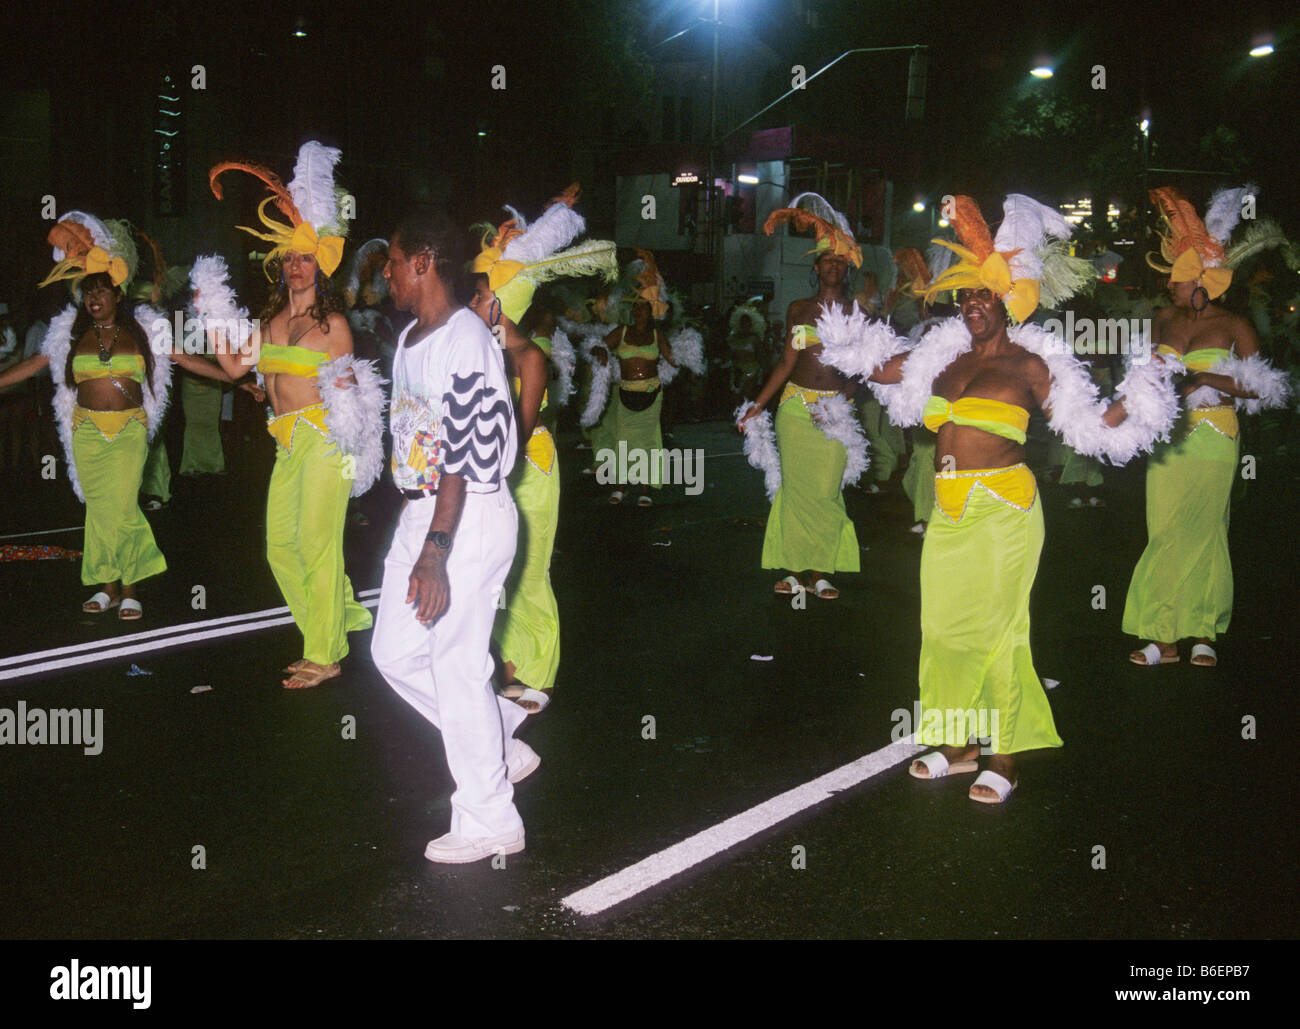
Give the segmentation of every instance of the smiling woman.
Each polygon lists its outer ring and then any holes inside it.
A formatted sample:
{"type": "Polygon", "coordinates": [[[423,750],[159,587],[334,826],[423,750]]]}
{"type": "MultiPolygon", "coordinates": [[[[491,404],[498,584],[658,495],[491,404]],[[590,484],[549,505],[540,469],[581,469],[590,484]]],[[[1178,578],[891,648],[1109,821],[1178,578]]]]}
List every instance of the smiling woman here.
{"type": "Polygon", "coordinates": [[[123,299],[139,263],[130,225],[120,221],[103,221],[83,212],[69,212],[49,233],[56,265],[41,285],[68,280],[81,305],[70,305],[53,320],[42,344],[42,353],[19,363],[0,376],[0,387],[24,380],[48,366],[56,385],[55,410],[73,489],[87,506],[81,581],[101,587],[81,608],[87,614],[100,614],[120,606],[119,619],[134,620],[143,615],[134,584],[166,570],[166,562],[139,507],[138,497],[149,441],[157,431],[166,408],[173,360],[188,368],[203,364],[196,356],[172,353],[171,323],[159,312],[142,304],[132,310],[123,299]]]}

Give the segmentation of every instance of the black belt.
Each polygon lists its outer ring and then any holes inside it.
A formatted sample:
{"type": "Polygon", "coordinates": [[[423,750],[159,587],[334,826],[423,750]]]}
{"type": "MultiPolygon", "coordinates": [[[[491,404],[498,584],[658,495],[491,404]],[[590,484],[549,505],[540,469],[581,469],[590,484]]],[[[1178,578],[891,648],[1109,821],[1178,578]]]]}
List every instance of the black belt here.
{"type": "Polygon", "coordinates": [[[412,500],[421,500],[432,496],[436,496],[436,490],[422,490],[399,488],[399,491],[405,499],[412,500]]]}

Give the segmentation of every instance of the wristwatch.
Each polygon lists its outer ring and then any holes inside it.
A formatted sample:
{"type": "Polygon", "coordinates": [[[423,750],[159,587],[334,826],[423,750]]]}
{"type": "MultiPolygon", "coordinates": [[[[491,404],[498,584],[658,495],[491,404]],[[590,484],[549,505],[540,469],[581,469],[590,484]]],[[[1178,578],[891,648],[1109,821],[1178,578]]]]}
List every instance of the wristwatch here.
{"type": "Polygon", "coordinates": [[[431,531],[426,536],[426,542],[432,543],[438,549],[444,551],[450,550],[451,542],[451,537],[448,533],[441,531],[431,531]]]}

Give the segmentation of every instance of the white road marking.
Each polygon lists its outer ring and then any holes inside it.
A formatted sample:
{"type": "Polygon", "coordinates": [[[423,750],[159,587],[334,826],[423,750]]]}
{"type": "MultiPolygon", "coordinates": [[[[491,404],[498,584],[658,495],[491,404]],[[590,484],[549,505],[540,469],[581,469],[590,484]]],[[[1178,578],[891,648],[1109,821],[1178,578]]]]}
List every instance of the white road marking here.
{"type": "MultiPolygon", "coordinates": [[[[110,661],[183,644],[251,632],[293,623],[286,606],[232,616],[180,624],[103,640],[17,655],[0,660],[0,681],[28,676],[89,663],[110,661]]],[[[363,607],[377,608],[379,588],[359,592],[357,596],[363,607]]],[[[110,613],[101,617],[116,617],[110,613]]]]}
{"type": "Polygon", "coordinates": [[[6,535],[0,536],[0,540],[14,539],[49,534],[53,534],[76,531],[82,531],[84,527],[79,525],[71,527],[58,529],[52,529],[6,535]]]}
{"type": "Polygon", "coordinates": [[[787,819],[912,757],[926,749],[913,743],[909,736],[790,790],[669,847],[564,898],[561,904],[580,914],[590,916],[617,905],[787,819]]]}

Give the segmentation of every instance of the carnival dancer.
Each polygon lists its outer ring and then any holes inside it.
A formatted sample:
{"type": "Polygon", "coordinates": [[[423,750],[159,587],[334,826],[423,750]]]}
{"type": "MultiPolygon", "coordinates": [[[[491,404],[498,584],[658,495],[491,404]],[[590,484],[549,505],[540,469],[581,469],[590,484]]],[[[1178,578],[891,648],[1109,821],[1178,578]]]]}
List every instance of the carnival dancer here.
{"type": "Polygon", "coordinates": [[[52,319],[39,353],[0,374],[0,388],[27,379],[48,366],[55,385],[54,411],[74,493],[87,505],[81,581],[100,588],[81,608],[88,614],[101,614],[118,607],[121,620],[138,620],[143,612],[135,585],[168,567],[137,501],[150,442],[166,412],[173,361],[189,369],[204,363],[201,358],[173,350],[171,322],[162,312],[141,303],[130,307],[123,299],[139,263],[130,225],[123,221],[103,221],[83,211],[67,212],[48,234],[57,264],[40,286],[67,279],[78,302],[52,319]]]}
{"type": "Polygon", "coordinates": [[[554,437],[541,418],[547,406],[548,354],[520,329],[539,285],[559,278],[598,275],[610,280],[617,275],[617,248],[613,242],[591,241],[568,247],[585,230],[585,221],[573,208],[579,191],[576,185],[557,198],[531,226],[517,213],[491,235],[484,235],[482,250],[472,265],[476,289],[470,307],[502,343],[513,388],[520,441],[525,441],[523,457],[507,480],[519,512],[520,532],[513,569],[505,585],[504,608],[492,632],[503,662],[503,692],[530,713],[540,712],[549,702],[560,659],[560,622],[549,572],[559,514],[560,478],[554,437]]]}
{"type": "Polygon", "coordinates": [[[833,308],[817,321],[825,361],[868,382],[899,425],[922,422],[937,433],[936,505],[921,557],[920,719],[915,740],[939,748],[912,763],[911,774],[923,779],[976,770],[980,748],[972,738],[988,738],[992,758],[969,792],[980,803],[1003,803],[1017,785],[1016,756],[1027,750],[1062,746],[1030,652],[1028,604],[1043,540],[1043,520],[1036,483],[1023,459],[1030,408],[1042,407],[1052,429],[1078,450],[1123,464],[1168,431],[1176,413],[1171,366],[1160,360],[1133,366],[1119,388],[1120,401],[1102,403],[1086,370],[1051,334],[1025,321],[1040,303],[1053,308],[1094,277],[1090,263],[1066,255],[1071,228],[1057,212],[1015,193],[1005,200],[1003,222],[995,240],[970,197],[955,196],[953,220],[961,245],[948,244],[961,260],[928,285],[926,299],[956,289],[961,316],[932,328],[911,351],[887,326],[833,308]]]}
{"type": "Polygon", "coordinates": [[[302,146],[287,190],[268,168],[226,161],[211,168],[209,179],[214,195],[222,199],[219,177],[228,170],[243,170],[262,180],[272,192],[257,208],[264,230],[240,229],[273,244],[263,266],[269,280],[278,285],[269,298],[256,331],[250,333],[246,310],[237,306],[221,257],[200,257],[191,272],[195,309],[211,336],[227,338],[216,350],[221,366],[233,376],[255,367],[274,414],[267,426],[278,447],[267,498],[267,560],[304,640],[303,658],[290,665],[282,685],[291,689],[310,687],[340,675],[339,661],[349,652],[347,634],[371,627],[371,613],[358,603],[344,569],[343,532],[349,495],[361,496],[378,477],[382,464],[382,381],[371,363],[353,356],[351,333],[331,277],[341,262],[347,220],[333,179],[340,152],[312,140],[302,146]],[[266,212],[272,202],[288,222],[279,221],[266,212]]]}
{"type": "Polygon", "coordinates": [[[1158,448],[1148,462],[1146,482],[1147,545],[1133,573],[1124,608],[1123,631],[1152,642],[1130,654],[1132,662],[1149,667],[1179,661],[1177,641],[1192,637],[1191,664],[1210,668],[1218,663],[1213,643],[1229,626],[1233,601],[1233,582],[1228,542],[1230,496],[1238,461],[1238,408],[1248,413],[1283,405],[1290,393],[1286,373],[1273,368],[1259,352],[1259,340],[1251,323],[1214,303],[1229,287],[1234,269],[1248,257],[1286,241],[1274,224],[1260,221],[1235,247],[1228,242],[1240,218],[1244,200],[1257,192],[1253,186],[1219,190],[1212,196],[1204,223],[1181,192],[1169,186],[1150,191],[1150,197],[1162,216],[1161,262],[1148,255],[1151,266],[1170,275],[1168,287],[1174,305],[1157,313],[1152,332],[1159,351],[1179,356],[1191,373],[1182,387],[1185,412],[1169,444],[1158,448]]]}
{"type": "Polygon", "coordinates": [[[510,786],[537,768],[541,758],[513,735],[528,714],[521,706],[494,693],[490,642],[494,616],[516,548],[519,521],[506,481],[516,459],[517,439],[502,351],[488,328],[470,311],[456,305],[452,281],[461,266],[454,251],[455,234],[444,220],[428,212],[406,218],[392,235],[386,272],[395,306],[416,316],[399,337],[394,363],[391,414],[393,480],[405,499],[386,563],[371,650],[374,663],[393,689],[441,732],[448,766],[457,787],[451,797],[450,832],[429,842],[424,855],[433,862],[462,863],[523,851],[526,837],[510,786]]]}
{"type": "Polygon", "coordinates": [[[868,466],[866,438],[847,398],[857,389],[846,376],[823,361],[821,342],[814,324],[825,311],[847,311],[844,286],[849,261],[860,267],[861,252],[848,228],[847,220],[817,194],[807,193],[796,197],[790,208],[774,211],[764,227],[769,235],[786,221],[799,231],[814,230],[816,241],[813,269],[819,286],[815,296],[794,301],[788,308],[786,341],[781,359],[753,403],[736,412],[750,462],[765,471],[771,508],[762,551],[762,568],[788,569],[791,573],[775,584],[775,593],[788,595],[806,590],[823,599],[837,599],[840,591],[827,578],[838,571],[860,571],[859,547],[854,526],[847,516],[841,489],[857,480],[868,466]],[[765,407],[781,391],[774,431],[765,407]]]}

